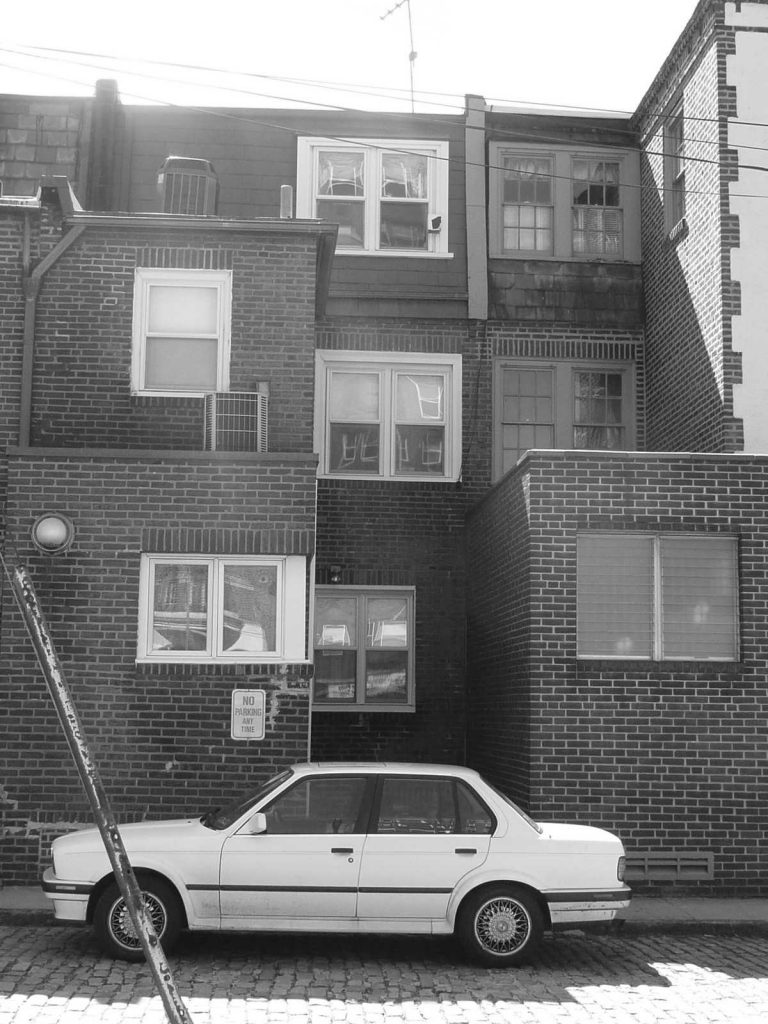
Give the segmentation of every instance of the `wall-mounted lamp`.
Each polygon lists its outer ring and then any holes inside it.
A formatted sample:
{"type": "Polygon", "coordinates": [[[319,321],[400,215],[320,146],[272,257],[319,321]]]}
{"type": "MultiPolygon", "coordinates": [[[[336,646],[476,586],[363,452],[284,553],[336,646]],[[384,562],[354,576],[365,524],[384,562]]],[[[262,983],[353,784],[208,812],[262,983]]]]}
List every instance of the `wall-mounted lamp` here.
{"type": "Polygon", "coordinates": [[[329,576],[331,584],[337,584],[341,583],[342,573],[342,568],[339,564],[334,564],[329,567],[329,576]]]}
{"type": "Polygon", "coordinates": [[[32,527],[31,534],[33,543],[40,552],[49,555],[57,555],[65,552],[70,546],[74,537],[74,525],[68,517],[58,513],[45,513],[37,518],[32,527]]]}

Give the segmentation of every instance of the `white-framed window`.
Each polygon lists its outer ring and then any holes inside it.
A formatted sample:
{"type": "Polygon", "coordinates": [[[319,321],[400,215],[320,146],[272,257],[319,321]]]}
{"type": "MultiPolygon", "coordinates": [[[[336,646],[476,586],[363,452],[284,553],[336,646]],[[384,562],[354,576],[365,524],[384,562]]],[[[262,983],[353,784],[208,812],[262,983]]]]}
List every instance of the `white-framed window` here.
{"type": "Polygon", "coordinates": [[[682,221],[685,215],[685,180],[686,176],[685,165],[684,112],[681,104],[672,113],[667,121],[664,136],[664,195],[665,199],[664,203],[667,229],[671,230],[682,221]]]}
{"type": "Polygon", "coordinates": [[[414,615],[415,593],[413,588],[332,586],[316,588],[314,611],[314,707],[323,710],[409,711],[414,709],[414,615]]]}
{"type": "Polygon", "coordinates": [[[338,351],[323,350],[316,353],[316,401],[315,446],[321,457],[319,471],[322,476],[412,480],[458,480],[461,467],[461,357],[449,355],[338,351]]]}
{"type": "Polygon", "coordinates": [[[141,561],[138,645],[138,660],[148,662],[199,662],[214,663],[245,662],[306,661],[305,628],[306,560],[305,556],[218,556],[194,554],[144,554],[141,561]]]}
{"type": "Polygon", "coordinates": [[[738,545],[736,537],[707,534],[584,532],[577,536],[577,653],[580,658],[609,658],[659,660],[738,660],[738,545]]]}
{"type": "Polygon", "coordinates": [[[337,251],[346,254],[368,254],[408,256],[448,255],[448,211],[449,143],[445,141],[299,138],[298,144],[297,191],[297,216],[323,219],[339,225],[337,251]]]}
{"type": "Polygon", "coordinates": [[[490,170],[490,200],[489,239],[491,255],[564,260],[622,260],[640,262],[639,214],[639,156],[631,150],[544,149],[525,144],[492,143],[489,150],[490,170]]]}
{"type": "Polygon", "coordinates": [[[138,268],[135,273],[133,323],[132,389],[136,394],[198,395],[229,390],[229,374],[232,273],[226,270],[177,270],[153,268],[138,268]]]}
{"type": "Polygon", "coordinates": [[[635,411],[633,366],[625,362],[609,366],[570,362],[544,363],[499,359],[494,366],[494,401],[495,417],[494,472],[497,479],[513,467],[525,451],[532,449],[572,449],[633,450],[635,445],[634,424],[635,411]]]}

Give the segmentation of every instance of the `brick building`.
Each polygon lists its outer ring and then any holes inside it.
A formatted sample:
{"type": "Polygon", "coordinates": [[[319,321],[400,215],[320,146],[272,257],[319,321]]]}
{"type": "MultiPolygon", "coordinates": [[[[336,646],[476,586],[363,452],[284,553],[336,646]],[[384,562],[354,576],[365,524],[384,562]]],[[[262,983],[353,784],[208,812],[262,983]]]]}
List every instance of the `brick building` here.
{"type": "MultiPolygon", "coordinates": [[[[123,106],[113,83],[100,83],[92,101],[3,96],[0,172],[8,198],[0,202],[0,286],[7,308],[0,424],[4,439],[6,549],[29,563],[119,816],[185,814],[297,758],[390,758],[468,762],[541,817],[568,817],[617,830],[628,848],[634,883],[757,891],[763,886],[765,699],[765,541],[761,510],[766,477],[761,274],[767,190],[757,171],[768,116],[761,75],[768,38],[768,4],[702,0],[635,114],[495,108],[470,95],[463,117],[123,106]],[[267,704],[264,740],[233,739],[229,722],[233,690],[263,690],[267,704]],[[76,530],[71,548],[54,557],[37,552],[29,537],[37,517],[50,511],[67,516],[76,530]],[[250,429],[233,422],[233,401],[244,402],[250,429]]],[[[6,597],[0,639],[0,669],[11,736],[0,774],[0,880],[30,880],[52,835],[85,819],[83,798],[13,607],[6,597]]]]}

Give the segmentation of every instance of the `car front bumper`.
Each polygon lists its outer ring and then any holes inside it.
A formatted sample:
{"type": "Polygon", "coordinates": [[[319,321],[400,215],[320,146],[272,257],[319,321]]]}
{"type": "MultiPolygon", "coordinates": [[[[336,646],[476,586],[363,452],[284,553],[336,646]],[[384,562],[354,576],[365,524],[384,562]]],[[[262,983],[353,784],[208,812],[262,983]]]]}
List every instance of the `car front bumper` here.
{"type": "Polygon", "coordinates": [[[48,868],[44,873],[41,884],[44,895],[53,901],[54,915],[57,920],[64,920],[74,922],[85,922],[90,894],[93,888],[92,883],[62,880],[56,877],[52,868],[48,868]]]}

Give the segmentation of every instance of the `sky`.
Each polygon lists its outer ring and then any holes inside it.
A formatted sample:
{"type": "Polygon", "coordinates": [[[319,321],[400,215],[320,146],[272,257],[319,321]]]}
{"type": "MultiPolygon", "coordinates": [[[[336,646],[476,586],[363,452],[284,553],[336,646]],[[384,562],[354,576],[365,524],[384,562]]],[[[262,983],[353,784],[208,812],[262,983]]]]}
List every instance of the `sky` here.
{"type": "Polygon", "coordinates": [[[634,111],[696,6],[696,0],[277,0],[135,0],[123,5],[110,0],[36,0],[28,5],[8,2],[3,14],[0,41],[0,93],[91,96],[97,78],[115,78],[124,103],[169,103],[194,106],[349,107],[366,110],[461,112],[468,92],[500,105],[533,104],[625,111],[634,111]]]}

